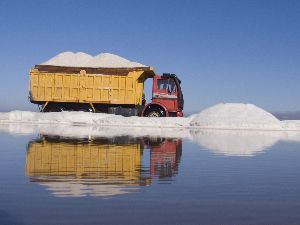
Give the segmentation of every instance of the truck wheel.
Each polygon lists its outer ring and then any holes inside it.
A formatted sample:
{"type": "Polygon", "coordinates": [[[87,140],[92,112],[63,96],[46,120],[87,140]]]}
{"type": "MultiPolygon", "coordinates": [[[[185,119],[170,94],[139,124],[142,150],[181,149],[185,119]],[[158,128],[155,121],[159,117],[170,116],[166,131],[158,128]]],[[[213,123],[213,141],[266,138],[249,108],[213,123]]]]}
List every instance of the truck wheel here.
{"type": "Polygon", "coordinates": [[[148,117],[165,117],[165,112],[162,110],[158,108],[151,108],[146,112],[145,116],[148,117]]]}

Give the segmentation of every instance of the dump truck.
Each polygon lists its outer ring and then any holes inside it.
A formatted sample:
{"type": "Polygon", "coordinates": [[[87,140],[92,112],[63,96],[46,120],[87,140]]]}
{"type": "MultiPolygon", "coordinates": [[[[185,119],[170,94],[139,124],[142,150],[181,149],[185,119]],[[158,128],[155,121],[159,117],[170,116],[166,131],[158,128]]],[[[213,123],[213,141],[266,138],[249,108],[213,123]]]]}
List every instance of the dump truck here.
{"type": "Polygon", "coordinates": [[[80,111],[99,112],[127,116],[160,117],[179,117],[183,116],[183,112],[184,101],[179,78],[174,74],[164,73],[162,76],[155,74],[153,67],[117,68],[98,68],[76,67],[69,67],[46,65],[37,65],[30,70],[29,101],[38,105],[41,112],[80,111]],[[144,92],[144,83],[148,78],[153,79],[152,88],[152,101],[146,104],[144,92]]]}

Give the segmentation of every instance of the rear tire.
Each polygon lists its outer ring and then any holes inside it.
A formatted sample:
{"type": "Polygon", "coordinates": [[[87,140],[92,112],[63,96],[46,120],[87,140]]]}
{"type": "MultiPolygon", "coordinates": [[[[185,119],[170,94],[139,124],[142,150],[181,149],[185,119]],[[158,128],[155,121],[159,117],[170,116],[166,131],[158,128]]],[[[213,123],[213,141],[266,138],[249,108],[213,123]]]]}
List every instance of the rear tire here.
{"type": "Polygon", "coordinates": [[[45,108],[43,111],[44,112],[55,112],[72,111],[77,111],[90,112],[94,112],[92,107],[88,104],[71,104],[53,103],[49,103],[45,108]]]}
{"type": "Polygon", "coordinates": [[[50,104],[48,104],[44,110],[43,112],[60,112],[65,111],[65,109],[62,105],[52,104],[48,105],[50,104]]]}

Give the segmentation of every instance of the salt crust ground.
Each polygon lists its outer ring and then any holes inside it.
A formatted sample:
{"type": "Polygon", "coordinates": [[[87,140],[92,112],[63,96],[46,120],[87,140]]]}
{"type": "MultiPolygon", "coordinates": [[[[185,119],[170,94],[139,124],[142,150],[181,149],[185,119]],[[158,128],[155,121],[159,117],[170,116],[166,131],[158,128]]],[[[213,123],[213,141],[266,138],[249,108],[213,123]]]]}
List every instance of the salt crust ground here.
{"type": "Polygon", "coordinates": [[[169,117],[165,118],[126,117],[116,115],[100,113],[74,112],[41,113],[37,112],[21,111],[14,111],[6,113],[0,113],[0,123],[26,123],[49,124],[87,125],[100,126],[147,127],[162,128],[183,128],[206,129],[215,129],[266,130],[271,130],[300,131],[300,121],[280,121],[271,114],[264,110],[252,104],[232,103],[221,103],[208,108],[200,112],[189,117],[177,118],[173,118],[169,117]]]}
{"type": "Polygon", "coordinates": [[[38,134],[57,135],[72,138],[101,137],[128,136],[133,136],[137,137],[146,136],[153,136],[183,138],[190,140],[217,154],[222,154],[230,156],[252,156],[269,148],[279,141],[300,142],[300,121],[279,121],[271,114],[251,104],[228,103],[213,106],[199,113],[186,118],[155,118],[125,117],[107,114],[99,114],[79,112],[41,113],[18,111],[14,111],[7,113],[0,113],[0,131],[16,134],[38,134]]]}

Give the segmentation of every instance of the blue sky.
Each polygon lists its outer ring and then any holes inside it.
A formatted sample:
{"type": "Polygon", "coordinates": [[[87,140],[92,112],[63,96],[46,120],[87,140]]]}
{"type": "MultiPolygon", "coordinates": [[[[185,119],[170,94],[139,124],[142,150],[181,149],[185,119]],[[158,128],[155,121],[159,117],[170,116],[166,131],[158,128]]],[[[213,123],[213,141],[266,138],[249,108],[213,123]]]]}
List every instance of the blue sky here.
{"type": "Polygon", "coordinates": [[[28,74],[31,67],[46,60],[63,51],[81,51],[94,55],[101,52],[110,52],[141,63],[154,66],[157,73],[170,72],[180,75],[185,99],[185,112],[199,111],[211,105],[221,102],[237,102],[252,103],[271,111],[291,111],[300,110],[300,1],[182,1],[144,1],[140,0],[132,1],[63,1],[18,1],[0,0],[0,7],[0,112],[16,109],[25,110],[36,110],[36,106],[28,102],[28,74]]]}

